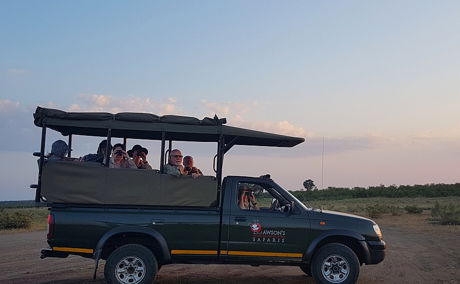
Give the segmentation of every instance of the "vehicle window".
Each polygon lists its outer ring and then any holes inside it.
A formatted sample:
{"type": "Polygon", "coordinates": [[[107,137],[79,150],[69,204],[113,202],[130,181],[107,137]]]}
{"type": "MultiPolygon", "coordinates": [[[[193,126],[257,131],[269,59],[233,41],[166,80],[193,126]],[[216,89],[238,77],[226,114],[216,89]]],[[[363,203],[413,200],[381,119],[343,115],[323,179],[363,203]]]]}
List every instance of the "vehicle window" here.
{"type": "Polygon", "coordinates": [[[238,185],[237,206],[242,210],[270,211],[275,212],[284,212],[286,202],[275,190],[275,189],[265,184],[251,183],[247,183],[240,182],[238,185]]]}

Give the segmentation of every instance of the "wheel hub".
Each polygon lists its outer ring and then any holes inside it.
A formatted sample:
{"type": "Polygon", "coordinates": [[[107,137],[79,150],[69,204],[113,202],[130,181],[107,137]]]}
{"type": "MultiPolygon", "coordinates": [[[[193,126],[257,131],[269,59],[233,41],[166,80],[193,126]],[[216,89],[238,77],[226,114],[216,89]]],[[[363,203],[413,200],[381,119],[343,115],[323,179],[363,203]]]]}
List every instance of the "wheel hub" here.
{"type": "Polygon", "coordinates": [[[326,257],[323,262],[321,268],[322,274],[324,278],[333,283],[340,283],[346,280],[350,272],[349,265],[345,258],[339,255],[331,255],[326,257]]]}
{"type": "Polygon", "coordinates": [[[144,279],[145,275],[145,267],[144,263],[140,258],[132,256],[124,258],[118,262],[116,267],[115,274],[117,279],[120,283],[129,284],[133,284],[140,283],[144,279]]]}

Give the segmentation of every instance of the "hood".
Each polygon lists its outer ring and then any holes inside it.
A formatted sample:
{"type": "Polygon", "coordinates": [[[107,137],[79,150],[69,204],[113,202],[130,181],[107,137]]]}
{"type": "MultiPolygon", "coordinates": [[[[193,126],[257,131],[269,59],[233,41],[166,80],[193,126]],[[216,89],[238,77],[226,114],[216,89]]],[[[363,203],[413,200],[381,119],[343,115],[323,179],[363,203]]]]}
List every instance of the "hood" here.
{"type": "Polygon", "coordinates": [[[317,209],[313,209],[313,212],[315,212],[314,217],[323,219],[327,220],[332,219],[346,219],[347,221],[368,222],[375,224],[376,223],[372,220],[361,216],[336,211],[326,210],[317,209]]]}
{"type": "Polygon", "coordinates": [[[333,211],[325,210],[313,209],[309,215],[310,219],[311,229],[319,231],[335,230],[352,232],[357,233],[364,237],[365,239],[376,240],[379,239],[374,230],[373,225],[376,224],[373,220],[363,217],[351,214],[333,211]]]}

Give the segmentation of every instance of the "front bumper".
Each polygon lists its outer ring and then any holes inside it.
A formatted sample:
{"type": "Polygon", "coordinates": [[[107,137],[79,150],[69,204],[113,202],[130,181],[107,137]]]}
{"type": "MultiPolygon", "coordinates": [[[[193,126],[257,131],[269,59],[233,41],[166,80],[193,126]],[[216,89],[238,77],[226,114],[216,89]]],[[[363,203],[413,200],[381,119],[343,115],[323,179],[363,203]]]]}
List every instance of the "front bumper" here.
{"type": "Polygon", "coordinates": [[[369,252],[369,256],[368,260],[365,264],[376,264],[381,262],[384,260],[385,256],[386,243],[382,240],[378,240],[380,241],[366,241],[368,248],[369,252]]]}

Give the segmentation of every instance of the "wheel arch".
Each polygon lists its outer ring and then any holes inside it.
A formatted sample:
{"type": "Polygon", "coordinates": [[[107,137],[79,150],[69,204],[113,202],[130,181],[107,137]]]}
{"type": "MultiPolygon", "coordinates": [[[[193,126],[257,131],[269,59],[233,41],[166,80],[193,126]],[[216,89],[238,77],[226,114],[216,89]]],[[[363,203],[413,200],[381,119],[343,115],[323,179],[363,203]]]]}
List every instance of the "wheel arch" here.
{"type": "Polygon", "coordinates": [[[142,228],[130,226],[120,226],[122,227],[117,227],[107,232],[101,237],[96,246],[95,253],[93,258],[97,261],[102,258],[107,258],[110,253],[118,247],[126,244],[133,243],[143,245],[150,249],[156,257],[159,263],[167,263],[171,261],[171,257],[167,243],[164,237],[156,230],[148,228],[142,228]]]}
{"type": "Polygon", "coordinates": [[[318,250],[318,249],[327,244],[332,243],[340,243],[345,245],[352,249],[358,258],[360,263],[368,263],[370,257],[370,253],[363,236],[357,233],[352,231],[342,230],[331,230],[333,231],[328,231],[318,236],[312,241],[307,249],[305,256],[305,262],[311,263],[313,257],[318,250]]]}

